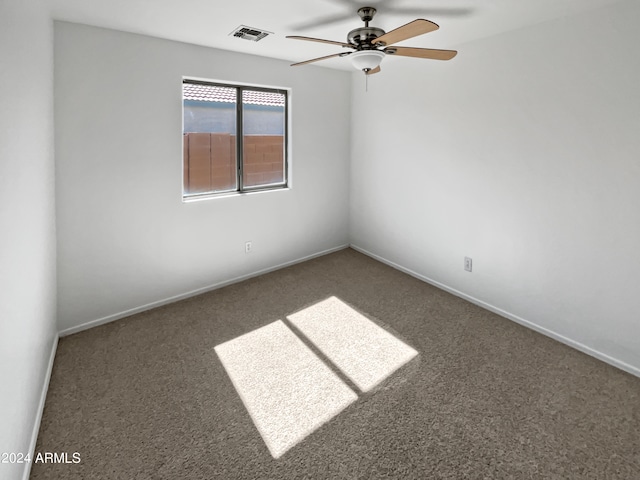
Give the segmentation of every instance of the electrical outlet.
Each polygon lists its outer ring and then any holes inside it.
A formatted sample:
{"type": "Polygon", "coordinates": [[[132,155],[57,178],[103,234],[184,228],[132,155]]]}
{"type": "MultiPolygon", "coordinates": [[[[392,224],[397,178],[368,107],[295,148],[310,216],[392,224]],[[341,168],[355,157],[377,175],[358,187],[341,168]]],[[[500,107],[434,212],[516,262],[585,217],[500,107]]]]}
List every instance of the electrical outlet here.
{"type": "Polygon", "coordinates": [[[472,258],[468,257],[465,257],[464,260],[464,270],[470,272],[472,272],[472,258]]]}
{"type": "Polygon", "coordinates": [[[245,243],[245,253],[251,253],[252,249],[252,243],[253,242],[249,241],[245,243]]]}

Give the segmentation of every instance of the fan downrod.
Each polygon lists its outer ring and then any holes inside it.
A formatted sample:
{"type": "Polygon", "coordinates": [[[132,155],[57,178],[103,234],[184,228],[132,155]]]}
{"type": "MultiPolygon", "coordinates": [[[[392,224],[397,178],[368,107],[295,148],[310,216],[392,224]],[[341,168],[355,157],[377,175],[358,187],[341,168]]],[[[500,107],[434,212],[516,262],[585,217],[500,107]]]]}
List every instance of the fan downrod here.
{"type": "MultiPolygon", "coordinates": [[[[360,17],[364,22],[366,26],[357,28],[349,32],[347,38],[347,42],[355,46],[356,50],[367,50],[378,49],[371,42],[376,38],[386,33],[384,30],[376,27],[370,27],[369,23],[373,18],[377,10],[372,7],[361,7],[357,12],[360,17]]],[[[379,46],[384,46],[383,44],[379,44],[379,46]]]]}

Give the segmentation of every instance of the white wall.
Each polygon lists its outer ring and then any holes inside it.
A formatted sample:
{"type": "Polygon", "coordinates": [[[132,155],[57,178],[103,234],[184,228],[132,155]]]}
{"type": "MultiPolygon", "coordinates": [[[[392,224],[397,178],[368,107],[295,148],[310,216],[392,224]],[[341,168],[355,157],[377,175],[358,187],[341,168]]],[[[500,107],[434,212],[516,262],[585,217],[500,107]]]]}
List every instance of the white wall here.
{"type": "Polygon", "coordinates": [[[55,22],[55,83],[56,163],[58,239],[58,326],[63,331],[90,322],[112,319],[137,308],[344,245],[348,243],[348,189],[350,130],[350,74],[316,67],[293,69],[285,62],[92,27],[55,22]],[[223,198],[184,204],[181,196],[182,148],[181,87],[182,75],[291,88],[293,146],[291,153],[293,188],[289,190],[223,198]],[[244,254],[244,241],[253,241],[253,253],[244,254]]]}
{"type": "Polygon", "coordinates": [[[382,74],[372,77],[366,94],[360,76],[353,77],[351,196],[351,240],[356,246],[493,307],[519,321],[530,322],[559,336],[628,370],[640,375],[640,314],[638,309],[640,260],[640,59],[638,55],[640,4],[631,1],[460,46],[458,57],[448,63],[401,58],[385,58],[382,74]],[[473,257],[474,273],[463,271],[463,256],[473,257]]]}
{"type": "MultiPolygon", "coordinates": [[[[53,68],[52,23],[43,1],[24,0],[0,3],[0,452],[28,453],[40,412],[41,397],[55,338],[55,241],[53,131],[53,68]]],[[[21,479],[26,464],[0,464],[0,479],[21,479]]]]}

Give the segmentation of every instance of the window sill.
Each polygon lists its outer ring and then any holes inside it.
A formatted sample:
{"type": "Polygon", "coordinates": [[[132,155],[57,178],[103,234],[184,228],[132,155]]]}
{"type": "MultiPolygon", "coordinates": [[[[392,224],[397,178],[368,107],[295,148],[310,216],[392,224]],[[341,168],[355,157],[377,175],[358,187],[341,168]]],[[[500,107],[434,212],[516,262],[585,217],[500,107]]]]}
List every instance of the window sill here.
{"type": "Polygon", "coordinates": [[[232,192],[215,193],[182,197],[182,203],[193,203],[215,199],[237,197],[258,195],[259,194],[266,194],[291,190],[291,186],[284,186],[286,187],[271,188],[259,189],[241,192],[234,191],[232,192]]]}

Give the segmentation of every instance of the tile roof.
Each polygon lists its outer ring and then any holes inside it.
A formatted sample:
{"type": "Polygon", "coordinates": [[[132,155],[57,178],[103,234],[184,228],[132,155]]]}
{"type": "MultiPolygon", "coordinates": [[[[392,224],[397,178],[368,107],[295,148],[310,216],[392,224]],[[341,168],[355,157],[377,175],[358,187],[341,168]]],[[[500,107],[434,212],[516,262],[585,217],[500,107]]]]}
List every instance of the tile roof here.
{"type": "MultiPolygon", "coordinates": [[[[236,103],[236,90],[234,88],[203,84],[183,83],[183,99],[209,102],[236,103]]],[[[272,92],[245,90],[243,94],[243,104],[275,106],[284,106],[285,102],[285,98],[284,94],[272,92]]]]}

